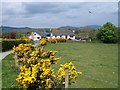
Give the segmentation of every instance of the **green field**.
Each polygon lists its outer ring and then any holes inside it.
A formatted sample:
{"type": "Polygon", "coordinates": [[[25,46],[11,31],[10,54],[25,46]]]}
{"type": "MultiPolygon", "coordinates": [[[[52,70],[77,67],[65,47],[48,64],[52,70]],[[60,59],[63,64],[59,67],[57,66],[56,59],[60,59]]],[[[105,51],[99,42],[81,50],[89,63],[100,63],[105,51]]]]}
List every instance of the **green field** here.
{"type": "MultiPolygon", "coordinates": [[[[45,47],[46,50],[53,50],[58,51],[57,55],[55,56],[60,57],[61,57],[61,60],[56,64],[52,66],[57,70],[59,68],[59,64],[64,64],[64,63],[72,61],[75,66],[76,66],[77,70],[78,71],[82,71],[84,75],[80,75],[77,80],[76,78],[76,82],[75,84],[70,86],[72,88],[115,88],[119,85],[117,85],[118,81],[118,45],[116,44],[112,44],[94,43],[88,43],[72,42],[68,42],[66,43],[48,44],[45,47]]],[[[17,76],[18,72],[14,67],[14,62],[11,54],[2,61],[2,66],[3,72],[2,76],[3,82],[3,88],[14,87],[18,87],[17,83],[15,80],[17,76]]]]}

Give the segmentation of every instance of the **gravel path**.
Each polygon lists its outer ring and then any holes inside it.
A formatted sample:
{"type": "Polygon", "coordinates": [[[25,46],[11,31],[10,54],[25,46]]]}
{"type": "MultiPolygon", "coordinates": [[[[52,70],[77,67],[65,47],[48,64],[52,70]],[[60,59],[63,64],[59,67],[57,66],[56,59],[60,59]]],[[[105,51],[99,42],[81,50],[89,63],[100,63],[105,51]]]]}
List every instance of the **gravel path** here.
{"type": "Polygon", "coordinates": [[[12,49],[11,51],[8,51],[0,53],[0,61],[5,58],[8,54],[12,53],[12,49]]]}

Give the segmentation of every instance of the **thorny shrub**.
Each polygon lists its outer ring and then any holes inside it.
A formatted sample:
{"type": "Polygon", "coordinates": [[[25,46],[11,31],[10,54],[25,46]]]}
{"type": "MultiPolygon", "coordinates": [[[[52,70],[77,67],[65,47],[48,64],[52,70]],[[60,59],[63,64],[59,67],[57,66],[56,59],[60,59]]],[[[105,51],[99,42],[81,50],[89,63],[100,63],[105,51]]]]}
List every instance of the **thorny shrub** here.
{"type": "Polygon", "coordinates": [[[77,78],[79,74],[82,74],[82,72],[77,72],[75,67],[72,63],[72,62],[61,65],[57,72],[55,73],[54,69],[52,68],[52,64],[53,64],[57,63],[55,62],[61,59],[56,57],[55,58],[56,51],[45,51],[45,49],[43,47],[39,48],[37,48],[33,46],[30,44],[21,44],[17,47],[14,47],[13,50],[15,51],[13,52],[18,54],[18,59],[17,61],[20,67],[20,73],[16,79],[20,86],[20,87],[28,89],[37,89],[46,88],[44,89],[56,88],[62,86],[63,86],[64,89],[65,83],[65,70],[68,69],[69,73],[68,71],[69,80],[69,84],[72,83],[71,81],[77,78]]]}

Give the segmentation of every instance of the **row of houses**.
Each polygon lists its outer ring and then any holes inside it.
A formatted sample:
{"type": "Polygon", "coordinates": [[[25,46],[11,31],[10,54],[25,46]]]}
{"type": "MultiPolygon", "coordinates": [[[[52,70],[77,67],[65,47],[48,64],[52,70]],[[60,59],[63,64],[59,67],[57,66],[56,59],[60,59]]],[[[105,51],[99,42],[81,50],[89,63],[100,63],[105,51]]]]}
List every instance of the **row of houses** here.
{"type": "Polygon", "coordinates": [[[32,32],[30,36],[28,37],[34,41],[37,41],[41,39],[42,38],[48,38],[46,39],[55,38],[61,38],[68,39],[75,40],[76,36],[75,38],[75,31],[73,30],[74,31],[68,30],[58,30],[60,31],[55,31],[50,33],[42,32],[32,32]]]}

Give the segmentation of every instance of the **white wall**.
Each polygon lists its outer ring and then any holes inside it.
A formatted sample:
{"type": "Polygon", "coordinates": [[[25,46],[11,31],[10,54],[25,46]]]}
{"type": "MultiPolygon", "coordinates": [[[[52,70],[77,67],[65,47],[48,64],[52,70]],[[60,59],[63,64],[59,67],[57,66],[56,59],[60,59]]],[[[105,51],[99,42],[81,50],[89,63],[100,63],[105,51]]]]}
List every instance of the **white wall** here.
{"type": "Polygon", "coordinates": [[[50,32],[50,36],[53,36],[52,32],[51,34],[50,32]]]}
{"type": "Polygon", "coordinates": [[[32,32],[31,35],[30,34],[29,38],[32,39],[32,33],[33,33],[34,36],[33,41],[37,41],[41,39],[41,37],[40,35],[35,32],[32,32]],[[36,37],[40,37],[39,39],[36,37]]]}
{"type": "MultiPolygon", "coordinates": [[[[62,37],[59,36],[55,37],[56,36],[51,36],[51,38],[62,38],[66,39],[70,39],[75,40],[75,36],[71,37],[68,35],[67,36],[67,38],[66,37],[65,35],[60,36],[62,37]]],[[[50,38],[48,37],[47,37],[48,39],[50,38]]]]}
{"type": "Polygon", "coordinates": [[[58,38],[60,38],[60,36],[55,37],[58,38]]]}
{"type": "Polygon", "coordinates": [[[75,40],[75,36],[72,36],[72,37],[68,35],[67,34],[67,39],[70,39],[75,40]]]}
{"type": "Polygon", "coordinates": [[[32,39],[32,35],[31,34],[28,38],[32,39]]]}
{"type": "Polygon", "coordinates": [[[67,39],[70,39],[70,37],[71,36],[67,35],[67,39]]]}
{"type": "MultiPolygon", "coordinates": [[[[46,39],[53,38],[59,38],[69,39],[75,40],[75,36],[71,37],[68,35],[67,34],[67,38],[66,37],[65,35],[60,36],[62,37],[58,36],[57,37],[53,36],[53,35],[51,32],[51,36],[45,38],[48,38],[46,39]]],[[[33,40],[36,41],[41,39],[41,37],[40,35],[35,32],[34,33],[33,31],[29,37],[31,40],[32,38],[32,34],[33,32],[34,38],[33,40]],[[40,37],[39,39],[36,37],[40,37]]]]}
{"type": "Polygon", "coordinates": [[[52,38],[55,38],[55,36],[52,36],[52,38]]]}
{"type": "Polygon", "coordinates": [[[70,39],[75,40],[75,36],[71,37],[70,38],[70,39]]]}
{"type": "Polygon", "coordinates": [[[66,39],[66,36],[64,35],[60,36],[65,39],[66,39]]]}
{"type": "Polygon", "coordinates": [[[49,36],[48,38],[48,36],[45,38],[50,39],[52,37],[49,36]]]}

